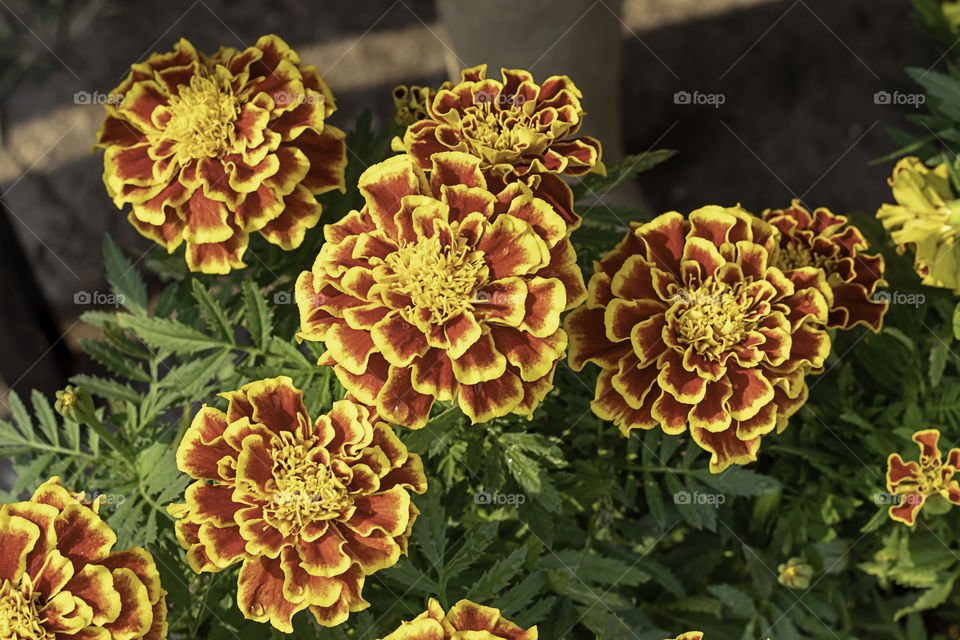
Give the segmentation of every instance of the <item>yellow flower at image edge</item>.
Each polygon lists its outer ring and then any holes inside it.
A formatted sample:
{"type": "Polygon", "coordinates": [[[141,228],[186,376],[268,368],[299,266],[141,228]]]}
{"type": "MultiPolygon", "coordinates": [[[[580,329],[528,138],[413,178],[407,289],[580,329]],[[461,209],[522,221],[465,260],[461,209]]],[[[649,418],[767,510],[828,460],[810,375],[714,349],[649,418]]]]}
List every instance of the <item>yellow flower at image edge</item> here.
{"type": "Polygon", "coordinates": [[[775,266],[780,238],[776,228],[738,207],[707,206],[692,212],[687,219],[677,212],[664,214],[643,225],[635,223],[622,242],[598,262],[589,284],[587,303],[569,314],[564,322],[571,341],[569,364],[577,372],[589,361],[601,367],[592,408],[600,418],[613,421],[626,436],[634,428],[649,429],[660,426],[667,435],[678,435],[689,429],[694,441],[712,454],[709,469],[716,474],[731,465],[755,461],[762,437],[787,426],[787,419],[803,405],[808,394],[805,376],[820,371],[830,351],[830,338],[824,328],[834,296],[822,269],[806,267],[785,272],[775,266]]]}
{"type": "Polygon", "coordinates": [[[514,623],[502,618],[499,609],[476,604],[468,600],[462,600],[453,605],[446,614],[438,602],[431,598],[427,610],[411,621],[402,623],[398,629],[387,636],[382,640],[455,640],[471,638],[486,640],[537,640],[538,634],[535,626],[525,630],[514,623]]]}
{"type": "Polygon", "coordinates": [[[565,222],[554,208],[517,181],[498,191],[491,191],[475,156],[458,152],[434,153],[429,178],[407,155],[399,155],[370,167],[361,176],[358,184],[366,205],[325,228],[326,241],[311,269],[300,274],[295,288],[302,326],[297,339],[325,342],[327,350],[317,362],[332,367],[341,383],[360,402],[375,407],[384,420],[414,429],[425,426],[434,401],[454,401],[475,423],[512,413],[529,416],[553,386],[553,376],[567,346],[567,335],[560,326],[560,313],[579,304],[586,292],[565,222]]]}
{"type": "Polygon", "coordinates": [[[888,492],[893,496],[896,503],[889,508],[889,514],[892,519],[913,526],[918,512],[925,504],[941,513],[948,509],[951,503],[960,506],[960,485],[953,477],[960,468],[960,448],[950,449],[945,462],[938,447],[940,432],[934,428],[916,432],[912,438],[921,450],[919,461],[905,462],[898,453],[891,454],[888,459],[888,469],[886,477],[888,492]]]}
{"type": "Polygon", "coordinates": [[[108,640],[163,640],[167,634],[165,591],[161,588],[159,575],[152,556],[140,546],[121,551],[112,550],[118,538],[98,514],[100,501],[85,502],[61,486],[60,478],[54,477],[39,487],[30,500],[2,505],[0,511],[0,638],[18,640],[65,640],[70,638],[108,640]]]}
{"type": "Polygon", "coordinates": [[[206,406],[195,416],[177,451],[178,468],[197,480],[185,490],[185,504],[170,505],[169,512],[177,518],[176,533],[195,572],[217,572],[240,562],[237,603],[245,618],[270,623],[282,632],[292,633],[292,616],[308,607],[320,625],[335,626],[369,605],[361,595],[365,576],[394,564],[407,550],[407,540],[418,512],[411,500],[410,491],[422,493],[427,489],[421,459],[405,447],[387,424],[377,421],[366,407],[347,400],[334,402],[331,410],[312,423],[302,401],[302,394],[286,376],[249,383],[237,391],[221,394],[229,402],[226,413],[206,406]]]}
{"type": "Polygon", "coordinates": [[[337,188],[344,192],[345,133],[324,123],[335,109],[333,94],[313,66],[302,66],[296,53],[276,36],[263,36],[253,47],[240,51],[226,47],[207,58],[183,38],[170,53],[151,55],[146,62],[134,64],[128,77],[112,92],[121,102],[106,105],[107,116],[98,134],[97,147],[105,148],[103,183],[117,207],[132,206],[128,219],[139,232],[172,252],[185,241],[187,264],[192,271],[221,274],[242,266],[250,232],[257,233],[287,251],[300,245],[306,231],[316,225],[322,211],[314,196],[337,188]]]}
{"type": "Polygon", "coordinates": [[[882,204],[876,215],[890,235],[900,254],[909,249],[915,253],[914,269],[922,278],[922,284],[950,289],[960,295],[960,243],[957,236],[960,228],[960,202],[950,183],[947,166],[944,162],[931,170],[915,157],[906,157],[897,162],[889,182],[896,204],[882,204]]]}

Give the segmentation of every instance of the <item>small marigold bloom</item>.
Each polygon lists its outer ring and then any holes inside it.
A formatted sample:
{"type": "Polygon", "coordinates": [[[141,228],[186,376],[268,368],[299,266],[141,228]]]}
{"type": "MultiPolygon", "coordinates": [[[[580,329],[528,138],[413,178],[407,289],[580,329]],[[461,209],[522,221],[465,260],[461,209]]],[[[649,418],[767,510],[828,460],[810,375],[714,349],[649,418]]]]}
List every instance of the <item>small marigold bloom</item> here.
{"type": "MultiPolygon", "coordinates": [[[[393,97],[395,108],[395,122],[400,128],[405,128],[417,121],[428,118],[427,106],[433,99],[438,91],[429,87],[398,85],[393,92],[393,97]]],[[[450,89],[453,85],[449,82],[444,82],[439,89],[450,89]]]]}
{"type": "Polygon", "coordinates": [[[101,501],[87,502],[62,487],[60,478],[54,477],[39,487],[29,501],[1,505],[0,515],[0,637],[13,640],[88,640],[163,640],[167,634],[165,591],[161,588],[159,575],[152,556],[142,548],[135,547],[122,551],[112,550],[118,538],[98,514],[101,501]]]}
{"type": "Polygon", "coordinates": [[[177,519],[176,533],[195,572],[217,572],[240,562],[237,603],[246,618],[269,623],[281,631],[292,633],[292,615],[308,607],[320,625],[335,626],[369,605],[361,596],[365,576],[394,564],[407,550],[407,540],[418,512],[408,491],[423,493],[427,487],[420,456],[409,453],[387,424],[375,420],[367,408],[347,400],[334,402],[331,411],[312,423],[302,401],[302,394],[286,376],[249,383],[237,391],[221,394],[230,402],[226,413],[204,406],[184,436],[177,453],[178,468],[198,480],[185,490],[186,503],[168,507],[177,519]]]}
{"type": "Polygon", "coordinates": [[[359,402],[376,407],[378,414],[391,423],[419,429],[425,425],[434,401],[455,401],[475,423],[511,413],[529,415],[552,387],[554,369],[566,350],[567,336],[560,326],[560,313],[580,303],[586,292],[564,221],[548,203],[533,196],[523,183],[512,183],[498,192],[490,191],[476,157],[459,151],[433,154],[430,181],[409,156],[401,154],[369,168],[358,180],[367,205],[325,228],[326,241],[311,270],[299,276],[295,291],[302,325],[297,339],[325,341],[327,350],[318,364],[333,366],[340,381],[359,402]]]}
{"type": "Polygon", "coordinates": [[[830,350],[830,338],[823,328],[833,296],[823,271],[808,267],[785,273],[770,262],[779,245],[777,229],[738,207],[707,206],[692,212],[687,220],[678,212],[666,213],[643,225],[635,224],[622,242],[595,265],[586,304],[568,315],[565,326],[571,338],[570,366],[578,371],[591,361],[602,367],[592,407],[597,416],[614,422],[626,436],[634,428],[648,429],[660,425],[666,434],[680,434],[689,427],[694,440],[711,454],[711,472],[755,460],[762,435],[786,428],[787,420],[807,399],[806,374],[819,371],[830,350]]]}
{"type": "Polygon", "coordinates": [[[682,634],[671,640],[702,640],[703,636],[703,632],[697,631],[690,631],[682,634]]]}
{"type": "Polygon", "coordinates": [[[919,445],[921,452],[919,461],[904,462],[898,453],[891,454],[888,459],[887,484],[888,492],[894,496],[899,496],[899,503],[889,507],[889,514],[892,519],[912,526],[915,522],[916,515],[927,500],[938,496],[950,503],[960,505],[960,484],[952,478],[960,468],[960,449],[956,448],[949,450],[945,464],[937,444],[941,433],[935,429],[917,431],[911,439],[919,445]]]}
{"type": "Polygon", "coordinates": [[[590,172],[605,173],[599,141],[586,136],[573,137],[582,125],[583,112],[580,101],[582,94],[567,76],[551,76],[541,85],[535,84],[530,73],[523,70],[501,69],[503,82],[486,77],[486,64],[461,71],[462,81],[448,89],[441,88],[427,105],[427,117],[409,126],[402,140],[394,139],[393,150],[409,152],[424,170],[430,169],[432,154],[443,151],[462,151],[481,158],[481,169],[494,192],[509,182],[521,181],[554,206],[572,229],[579,226],[580,218],[573,212],[572,191],[559,176],[581,176],[590,172]]]}
{"type": "Polygon", "coordinates": [[[884,263],[882,256],[860,253],[870,247],[859,229],[849,224],[845,216],[835,214],[824,208],[817,208],[812,213],[803,207],[798,200],[794,200],[789,208],[778,210],[764,210],[762,217],[781,232],[780,247],[773,260],[773,264],[785,272],[804,267],[813,267],[823,269],[833,293],[833,303],[830,309],[827,328],[850,329],[859,323],[869,327],[876,332],[881,329],[884,314],[889,306],[888,302],[876,302],[873,298],[876,288],[883,283],[884,263]]]}
{"type": "Polygon", "coordinates": [[[900,159],[888,181],[897,204],[882,204],[876,215],[886,229],[890,231],[899,254],[911,248],[915,253],[914,267],[925,285],[948,288],[960,295],[960,245],[957,238],[957,230],[960,225],[960,203],[950,184],[946,162],[930,170],[916,156],[900,159]]]}
{"type": "Polygon", "coordinates": [[[808,588],[814,572],[813,567],[805,562],[799,557],[791,557],[787,562],[778,565],[778,582],[790,588],[803,590],[808,588]]]}
{"type": "Polygon", "coordinates": [[[411,621],[402,623],[398,629],[386,636],[383,640],[460,640],[469,638],[479,640],[537,640],[538,634],[536,626],[525,629],[502,617],[498,609],[476,604],[466,599],[458,601],[446,614],[437,600],[430,598],[427,610],[411,621]]]}
{"type": "Polygon", "coordinates": [[[104,147],[104,183],[116,206],[133,205],[128,219],[140,233],[172,251],[186,241],[186,259],[190,270],[221,274],[242,266],[249,234],[255,232],[287,250],[300,246],[306,230],[317,224],[321,211],[314,195],[334,189],[344,190],[345,149],[343,132],[323,122],[335,109],[333,94],[313,66],[301,66],[298,55],[280,39],[273,35],[261,37],[255,46],[242,51],[224,47],[211,57],[200,54],[183,38],[170,53],[151,55],[146,62],[135,64],[126,79],[112,92],[123,100],[106,106],[107,116],[98,134],[97,147],[104,147]]]}

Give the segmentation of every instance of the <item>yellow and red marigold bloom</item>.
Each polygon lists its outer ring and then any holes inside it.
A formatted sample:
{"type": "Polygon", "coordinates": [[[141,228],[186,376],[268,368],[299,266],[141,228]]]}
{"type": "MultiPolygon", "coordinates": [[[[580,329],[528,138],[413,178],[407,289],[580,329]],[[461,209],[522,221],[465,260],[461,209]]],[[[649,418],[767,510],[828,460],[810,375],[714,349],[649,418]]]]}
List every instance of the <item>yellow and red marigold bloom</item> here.
{"type": "Polygon", "coordinates": [[[486,64],[462,70],[462,81],[449,88],[441,88],[427,105],[427,117],[409,126],[403,138],[394,140],[394,150],[409,152],[423,169],[430,170],[432,154],[443,151],[460,151],[472,154],[481,159],[480,166],[492,190],[497,191],[510,182],[521,181],[532,189],[537,196],[551,203],[573,230],[581,220],[573,211],[572,191],[559,176],[581,176],[589,172],[605,173],[599,141],[586,136],[573,137],[581,127],[584,113],[580,101],[582,94],[567,76],[551,76],[541,85],[537,85],[529,71],[502,69],[502,82],[486,77],[486,64]]]}
{"type": "Polygon", "coordinates": [[[703,632],[697,631],[691,631],[681,634],[672,640],[703,640],[703,632]]]}
{"type": "Polygon", "coordinates": [[[785,272],[802,267],[823,268],[834,295],[826,327],[849,329],[860,323],[878,332],[889,303],[874,301],[874,294],[878,286],[883,284],[884,263],[882,255],[868,255],[861,252],[870,246],[858,228],[848,224],[848,218],[821,207],[811,213],[795,199],[789,208],[778,210],[764,210],[762,217],[780,231],[780,247],[772,263],[785,272]]]}
{"type": "Polygon", "coordinates": [[[919,461],[904,462],[898,453],[891,454],[888,459],[887,490],[892,496],[899,496],[899,502],[892,505],[889,509],[889,515],[893,519],[911,526],[915,523],[916,515],[929,498],[938,497],[951,503],[960,505],[960,484],[952,478],[960,468],[960,449],[956,448],[950,450],[944,463],[938,444],[940,433],[937,429],[920,430],[913,435],[912,440],[917,443],[921,451],[919,461]]]}
{"type": "Polygon", "coordinates": [[[387,424],[375,420],[367,408],[347,400],[334,402],[331,411],[312,423],[302,401],[302,394],[286,376],[249,383],[237,391],[222,394],[229,402],[226,413],[205,405],[196,416],[176,452],[178,468],[197,480],[185,492],[186,504],[170,505],[170,513],[178,518],[175,529],[193,570],[216,572],[240,562],[237,603],[246,618],[271,624],[282,632],[292,632],[292,615],[309,608],[321,626],[335,626],[369,605],[361,595],[365,576],[394,564],[407,550],[407,540],[418,512],[408,492],[424,493],[427,484],[419,455],[409,453],[387,424]]]}
{"type": "Polygon", "coordinates": [[[900,254],[909,249],[915,252],[914,269],[922,278],[923,284],[951,289],[960,295],[960,245],[956,233],[960,225],[960,203],[950,183],[947,166],[944,162],[931,170],[915,157],[909,157],[899,160],[889,181],[896,204],[882,204],[876,215],[890,234],[900,254]]]}
{"type": "Polygon", "coordinates": [[[170,53],[151,55],[146,62],[133,65],[130,75],[112,92],[123,100],[106,106],[107,116],[98,134],[97,146],[105,149],[103,180],[116,206],[133,205],[128,219],[139,232],[172,252],[185,241],[187,266],[195,272],[222,273],[245,266],[242,259],[250,233],[256,232],[285,250],[299,247],[306,231],[317,224],[321,211],[314,195],[334,189],[344,190],[345,149],[343,132],[324,123],[335,109],[332,93],[314,66],[302,66],[298,56],[278,36],[262,36],[255,45],[243,51],[224,47],[211,57],[199,53],[183,38],[170,53]]]}
{"type": "Polygon", "coordinates": [[[564,355],[568,337],[560,326],[560,313],[578,304],[585,297],[585,288],[564,221],[548,203],[533,196],[523,183],[512,183],[498,192],[490,190],[476,157],[459,151],[433,154],[430,180],[408,155],[397,155],[366,170],[358,182],[367,205],[325,228],[326,241],[311,270],[300,274],[295,288],[302,326],[297,339],[325,341],[327,350],[318,364],[332,366],[347,391],[391,423],[418,429],[425,425],[434,401],[455,401],[475,423],[513,412],[529,416],[551,387],[556,365],[564,355]]]}
{"type": "Polygon", "coordinates": [[[54,477],[39,487],[30,500],[2,505],[0,515],[0,637],[16,640],[163,640],[167,634],[165,591],[161,588],[159,575],[152,556],[140,546],[121,551],[112,550],[118,538],[98,514],[101,498],[91,503],[61,487],[60,478],[54,477]]]}
{"type": "Polygon", "coordinates": [[[680,434],[689,427],[693,439],[712,455],[709,468],[714,472],[755,460],[762,435],[785,428],[789,417],[807,400],[806,374],[819,371],[830,350],[830,339],[824,328],[833,295],[822,270],[806,266],[786,274],[770,262],[779,242],[776,228],[738,207],[707,206],[692,212],[687,220],[678,212],[666,213],[643,225],[635,224],[622,242],[595,265],[586,304],[568,315],[565,325],[571,339],[570,366],[578,371],[591,361],[602,367],[592,407],[597,416],[614,422],[626,436],[634,428],[648,429],[660,425],[666,434],[680,434]]]}
{"type": "Polygon", "coordinates": [[[536,626],[525,629],[503,618],[499,610],[495,608],[479,605],[465,599],[458,602],[446,613],[435,599],[430,598],[427,610],[411,621],[402,623],[398,629],[386,636],[383,640],[457,640],[471,638],[486,640],[537,640],[538,634],[536,626]]]}

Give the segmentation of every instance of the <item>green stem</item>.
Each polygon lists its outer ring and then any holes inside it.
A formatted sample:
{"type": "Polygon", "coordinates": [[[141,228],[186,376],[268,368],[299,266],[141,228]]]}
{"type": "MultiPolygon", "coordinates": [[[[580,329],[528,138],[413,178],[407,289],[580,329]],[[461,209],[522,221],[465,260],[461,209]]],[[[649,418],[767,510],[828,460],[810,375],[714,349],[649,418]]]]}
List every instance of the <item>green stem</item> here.
{"type": "Polygon", "coordinates": [[[96,415],[90,415],[86,421],[87,426],[94,430],[100,438],[106,442],[130,464],[135,467],[136,462],[135,458],[106,427],[96,415]]]}

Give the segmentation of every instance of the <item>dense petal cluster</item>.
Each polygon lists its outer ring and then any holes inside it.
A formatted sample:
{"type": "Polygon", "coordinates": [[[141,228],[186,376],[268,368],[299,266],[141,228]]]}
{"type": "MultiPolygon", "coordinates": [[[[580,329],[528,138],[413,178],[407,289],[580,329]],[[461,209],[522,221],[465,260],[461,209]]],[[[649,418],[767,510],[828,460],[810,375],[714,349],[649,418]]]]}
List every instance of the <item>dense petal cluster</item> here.
{"type": "Polygon", "coordinates": [[[358,401],[375,407],[380,416],[394,424],[417,428],[425,425],[434,401],[455,401],[475,423],[511,413],[530,414],[551,388],[556,365],[565,353],[568,337],[560,326],[560,313],[584,300],[585,289],[563,218],[546,202],[533,196],[525,185],[515,181],[498,192],[490,191],[477,157],[461,152],[434,153],[430,178],[406,155],[398,155],[368,169],[358,182],[367,205],[325,228],[326,241],[311,270],[299,276],[295,290],[301,321],[300,339],[325,341],[327,350],[318,363],[333,366],[341,383],[358,401]]]}
{"type": "Polygon", "coordinates": [[[914,269],[922,278],[923,284],[951,289],[960,295],[960,244],[957,233],[960,223],[960,203],[950,184],[947,166],[944,162],[931,170],[915,157],[900,159],[888,181],[897,204],[882,204],[876,215],[890,234],[900,254],[911,248],[915,254],[914,269]]]}
{"type": "Polygon", "coordinates": [[[917,431],[912,438],[920,447],[921,453],[918,461],[905,462],[897,452],[889,456],[886,478],[888,491],[893,497],[894,504],[889,508],[889,515],[892,519],[911,526],[915,523],[916,515],[928,500],[936,499],[949,508],[949,503],[960,505],[960,485],[953,477],[960,468],[960,449],[954,448],[949,451],[945,463],[938,447],[940,432],[935,429],[917,431]]]}
{"type": "Polygon", "coordinates": [[[882,256],[861,253],[870,247],[859,229],[849,224],[845,216],[835,214],[825,208],[817,208],[812,213],[803,207],[798,200],[794,200],[788,209],[764,211],[762,217],[780,231],[780,247],[772,263],[786,273],[798,268],[811,267],[823,269],[833,293],[833,303],[830,308],[827,328],[849,329],[859,323],[877,331],[881,329],[884,315],[889,305],[887,301],[873,299],[877,287],[883,284],[884,262],[882,256]]]}
{"type": "Polygon", "coordinates": [[[61,487],[60,478],[54,477],[39,487],[30,500],[2,505],[0,511],[0,637],[13,640],[163,640],[167,634],[165,591],[161,588],[159,575],[152,556],[140,546],[114,552],[117,536],[98,515],[101,498],[91,503],[61,487]]]}
{"type": "Polygon", "coordinates": [[[498,609],[476,604],[468,600],[461,600],[455,604],[445,614],[439,602],[431,598],[427,610],[411,621],[402,623],[398,629],[387,636],[382,640],[464,640],[468,639],[485,640],[537,640],[538,634],[536,626],[525,629],[503,618],[498,609]]]}
{"type": "Polygon", "coordinates": [[[302,66],[296,53],[276,36],[264,36],[252,47],[242,51],[224,47],[211,57],[200,54],[183,38],[170,53],[151,55],[146,62],[133,65],[130,74],[113,92],[119,102],[106,105],[107,116],[99,132],[97,146],[105,149],[103,179],[109,194],[119,208],[132,204],[129,220],[139,232],[172,252],[184,241],[190,270],[221,274],[242,267],[250,233],[256,232],[286,250],[300,246],[306,230],[317,224],[321,211],[314,195],[334,189],[344,190],[345,149],[343,132],[324,123],[335,108],[333,94],[313,66],[302,66]]]}
{"type": "Polygon", "coordinates": [[[347,400],[334,402],[332,410],[311,423],[301,395],[286,376],[250,383],[238,391],[222,394],[230,402],[226,413],[205,406],[194,419],[177,452],[178,467],[197,480],[185,491],[186,504],[171,505],[179,541],[188,550],[187,559],[194,571],[219,571],[240,562],[237,603],[246,618],[271,624],[282,631],[292,632],[292,615],[308,607],[322,626],[334,626],[368,605],[361,593],[365,576],[394,564],[407,550],[407,540],[418,512],[408,492],[424,493],[427,484],[419,456],[409,453],[387,424],[373,420],[367,408],[347,400]]]}
{"type": "Polygon", "coordinates": [[[521,181],[532,189],[536,195],[550,202],[573,229],[579,225],[579,217],[573,212],[571,191],[559,176],[581,176],[589,172],[604,172],[599,141],[586,136],[573,137],[581,127],[584,113],[580,101],[582,94],[567,76],[551,76],[541,86],[535,83],[531,74],[523,70],[502,69],[502,82],[486,77],[486,64],[463,70],[461,82],[448,88],[441,88],[427,105],[425,119],[410,125],[402,139],[394,140],[394,150],[409,152],[424,170],[430,169],[432,154],[449,150],[469,153],[481,159],[481,170],[494,191],[513,181],[521,181]]]}
{"type": "Polygon", "coordinates": [[[680,434],[689,428],[694,441],[711,453],[710,470],[715,472],[754,460],[763,435],[786,427],[787,419],[807,400],[806,374],[820,371],[830,349],[830,339],[824,328],[833,296],[823,271],[808,266],[785,273],[770,262],[779,245],[777,229],[738,207],[707,206],[692,212],[686,220],[679,212],[666,213],[643,225],[635,224],[622,242],[595,265],[586,304],[569,315],[565,325],[570,336],[570,366],[578,371],[591,361],[602,367],[592,408],[602,418],[614,421],[625,435],[633,428],[649,429],[659,425],[668,434],[680,434]]]}

